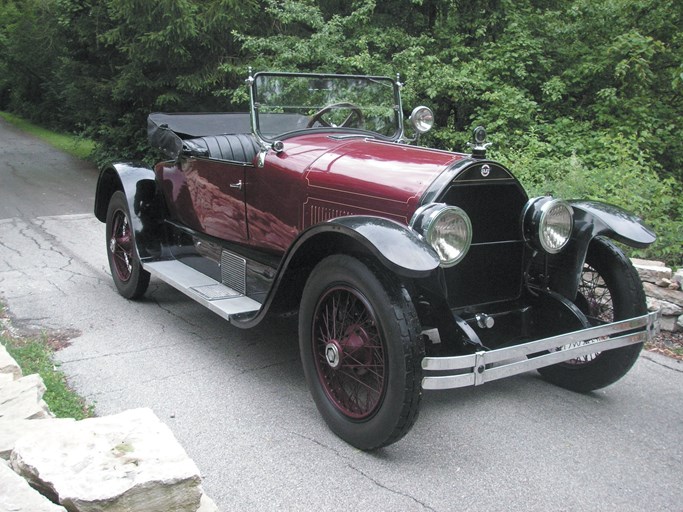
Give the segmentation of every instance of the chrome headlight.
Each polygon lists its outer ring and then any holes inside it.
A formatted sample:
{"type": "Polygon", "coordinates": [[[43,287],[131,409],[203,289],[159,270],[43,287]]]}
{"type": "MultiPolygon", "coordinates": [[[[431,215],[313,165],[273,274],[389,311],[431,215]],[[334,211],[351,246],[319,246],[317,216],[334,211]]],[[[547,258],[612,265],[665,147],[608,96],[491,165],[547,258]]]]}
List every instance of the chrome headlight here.
{"type": "Polygon", "coordinates": [[[465,256],[470,248],[472,237],[472,226],[468,215],[460,208],[438,203],[432,203],[419,208],[413,216],[410,223],[411,227],[421,234],[439,256],[442,267],[452,267],[461,261],[465,256]]]}
{"type": "Polygon", "coordinates": [[[416,131],[421,134],[428,132],[433,127],[434,121],[434,114],[430,108],[423,106],[418,106],[413,110],[409,119],[416,131]]]}
{"type": "Polygon", "coordinates": [[[570,239],[573,227],[573,208],[565,201],[546,196],[530,200],[526,205],[523,216],[523,222],[525,238],[534,248],[542,250],[550,254],[559,253],[566,245],[570,239]]]}

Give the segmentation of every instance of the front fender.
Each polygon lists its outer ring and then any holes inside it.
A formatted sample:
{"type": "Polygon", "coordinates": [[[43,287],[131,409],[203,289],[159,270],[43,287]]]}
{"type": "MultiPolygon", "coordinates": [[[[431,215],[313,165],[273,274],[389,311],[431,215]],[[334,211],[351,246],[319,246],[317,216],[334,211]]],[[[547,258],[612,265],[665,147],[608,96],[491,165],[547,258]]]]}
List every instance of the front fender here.
{"type": "Polygon", "coordinates": [[[257,325],[271,308],[277,311],[286,311],[293,304],[298,304],[310,269],[327,256],[334,254],[370,255],[391,272],[401,277],[417,279],[432,277],[440,262],[436,253],[420,236],[407,226],[391,220],[369,216],[347,216],[333,219],[313,226],[302,232],[290,247],[282,259],[274,281],[260,311],[255,315],[239,316],[231,317],[231,322],[243,328],[257,325]]]}
{"type": "Polygon", "coordinates": [[[569,201],[574,211],[575,225],[581,230],[585,226],[589,228],[591,239],[597,236],[606,236],[627,245],[638,248],[644,248],[656,241],[656,235],[649,227],[645,225],[639,217],[619,207],[596,201],[569,201]]]}
{"type": "Polygon", "coordinates": [[[569,299],[574,300],[577,292],[581,274],[590,242],[596,237],[601,236],[608,237],[632,247],[641,248],[647,247],[656,240],[656,235],[639,217],[617,206],[595,201],[574,200],[569,202],[574,211],[574,230],[570,241],[563,252],[548,259],[554,270],[551,279],[551,287],[569,299]]]}
{"type": "Polygon", "coordinates": [[[326,224],[333,230],[351,237],[359,242],[385,266],[391,271],[400,275],[413,278],[426,277],[440,265],[439,257],[430,245],[425,242],[414,230],[397,222],[382,218],[367,216],[348,216],[329,220],[326,224]]]}
{"type": "Polygon", "coordinates": [[[127,199],[131,223],[134,231],[138,253],[142,260],[158,253],[159,243],[159,209],[157,208],[155,175],[152,169],[134,163],[114,163],[103,168],[98,179],[95,196],[94,212],[96,217],[102,222],[106,222],[107,209],[112,195],[119,190],[123,191],[127,199]]]}

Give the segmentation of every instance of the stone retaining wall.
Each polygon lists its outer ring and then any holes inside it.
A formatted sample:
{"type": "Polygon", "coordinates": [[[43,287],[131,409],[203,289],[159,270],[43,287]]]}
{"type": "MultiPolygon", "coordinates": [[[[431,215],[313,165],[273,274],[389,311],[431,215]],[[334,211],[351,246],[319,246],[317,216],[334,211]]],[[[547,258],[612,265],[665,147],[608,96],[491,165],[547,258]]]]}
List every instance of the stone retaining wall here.
{"type": "Polygon", "coordinates": [[[667,267],[662,262],[646,260],[631,259],[642,281],[647,298],[648,307],[649,311],[662,310],[662,330],[674,332],[683,331],[683,268],[674,273],[671,268],[667,267]]]}
{"type": "Polygon", "coordinates": [[[42,399],[45,387],[39,375],[22,376],[20,368],[7,352],[4,346],[0,345],[0,511],[27,512],[218,512],[217,506],[202,492],[200,471],[177,441],[169,428],[158,419],[150,409],[134,409],[115,415],[79,420],[55,418],[42,399]]]}

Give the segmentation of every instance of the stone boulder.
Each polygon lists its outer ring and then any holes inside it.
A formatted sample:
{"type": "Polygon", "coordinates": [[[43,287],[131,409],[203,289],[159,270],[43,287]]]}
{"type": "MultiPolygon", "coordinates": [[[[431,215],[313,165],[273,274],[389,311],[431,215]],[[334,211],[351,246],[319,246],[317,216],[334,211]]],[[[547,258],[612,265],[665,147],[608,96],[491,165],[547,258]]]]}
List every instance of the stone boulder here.
{"type": "Polygon", "coordinates": [[[74,423],[76,420],[72,418],[51,418],[47,419],[36,420],[20,419],[0,419],[0,459],[9,460],[11,454],[17,441],[22,437],[28,435],[36,435],[40,436],[45,434],[45,432],[53,430],[57,428],[59,423],[74,423]]]}
{"type": "Polygon", "coordinates": [[[10,418],[29,419],[37,419],[48,418],[53,416],[47,405],[42,399],[44,393],[46,388],[40,375],[36,374],[32,374],[12,381],[0,383],[0,419],[10,418]]]}
{"type": "Polygon", "coordinates": [[[674,274],[672,278],[673,281],[678,283],[681,288],[683,288],[683,269],[678,269],[674,274]]]}
{"type": "Polygon", "coordinates": [[[633,258],[631,260],[642,281],[652,283],[658,283],[665,279],[672,280],[672,272],[671,268],[666,267],[663,262],[648,260],[644,260],[633,258]]]}
{"type": "Polygon", "coordinates": [[[16,362],[10,355],[7,351],[4,345],[0,344],[0,374],[9,374],[13,376],[13,379],[17,379],[22,376],[22,372],[19,366],[16,362]]]}
{"type": "Polygon", "coordinates": [[[116,415],[87,419],[71,423],[62,423],[46,432],[25,435],[17,440],[10,459],[12,468],[43,494],[63,506],[70,512],[196,512],[199,508],[202,494],[199,470],[177,441],[168,427],[164,424],[148,409],[134,409],[116,415]]]}
{"type": "Polygon", "coordinates": [[[64,507],[54,504],[28,485],[28,483],[4,463],[0,463],[0,511],[7,512],[67,512],[64,507]]]}
{"type": "Polygon", "coordinates": [[[683,292],[657,286],[648,282],[644,282],[643,287],[647,296],[679,306],[683,308],[683,292]]]}

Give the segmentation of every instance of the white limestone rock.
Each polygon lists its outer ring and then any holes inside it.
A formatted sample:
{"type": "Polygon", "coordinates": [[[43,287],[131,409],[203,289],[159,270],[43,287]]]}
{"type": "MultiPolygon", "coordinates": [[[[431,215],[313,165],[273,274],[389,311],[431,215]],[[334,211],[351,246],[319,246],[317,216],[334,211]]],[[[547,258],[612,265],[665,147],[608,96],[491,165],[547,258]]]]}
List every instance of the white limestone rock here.
{"type": "Polygon", "coordinates": [[[73,423],[76,421],[71,418],[53,418],[49,419],[32,420],[24,419],[0,419],[0,459],[9,460],[12,451],[17,441],[22,437],[26,435],[44,435],[45,431],[50,431],[56,428],[59,423],[73,423]]]}
{"type": "Polygon", "coordinates": [[[200,506],[196,512],[220,512],[217,506],[213,500],[204,494],[203,493],[201,497],[200,506]]]}
{"type": "Polygon", "coordinates": [[[9,374],[13,375],[13,379],[19,379],[22,375],[21,369],[16,362],[10,355],[7,351],[4,345],[0,344],[0,373],[5,374],[9,374]]]}
{"type": "Polygon", "coordinates": [[[48,418],[53,416],[45,402],[41,399],[46,389],[41,377],[37,374],[32,374],[6,383],[0,384],[0,419],[35,419],[48,418]]]}
{"type": "Polygon", "coordinates": [[[87,419],[69,424],[61,424],[51,432],[24,436],[17,441],[10,459],[12,467],[45,495],[65,506],[69,511],[88,512],[196,512],[200,505],[201,491],[199,487],[201,479],[198,469],[177,441],[168,427],[164,424],[148,409],[135,409],[111,416],[87,419]]]}
{"type": "Polygon", "coordinates": [[[66,512],[66,509],[53,503],[29,486],[27,482],[6,465],[3,462],[0,466],[0,511],[5,512],[66,512]]]}
{"type": "Polygon", "coordinates": [[[667,288],[661,288],[648,282],[644,282],[643,287],[646,295],[649,297],[669,302],[677,305],[683,307],[683,292],[678,290],[671,290],[667,288]]]}
{"type": "Polygon", "coordinates": [[[660,327],[662,331],[676,332],[680,329],[678,323],[681,317],[669,316],[662,316],[660,320],[660,327]]]}
{"type": "Polygon", "coordinates": [[[658,267],[665,267],[666,265],[664,262],[655,260],[648,260],[635,258],[631,258],[631,261],[634,266],[637,265],[651,266],[658,267]]]}
{"type": "Polygon", "coordinates": [[[652,297],[646,297],[648,310],[653,311],[661,310],[663,316],[678,316],[683,315],[683,307],[673,303],[663,300],[656,299],[652,297]]]}
{"type": "Polygon", "coordinates": [[[632,262],[642,281],[653,283],[657,283],[663,280],[672,280],[672,272],[671,268],[665,266],[663,262],[645,260],[631,259],[632,262]]]}
{"type": "Polygon", "coordinates": [[[674,274],[672,278],[673,281],[678,283],[681,288],[683,288],[683,269],[678,269],[674,274]]]}

